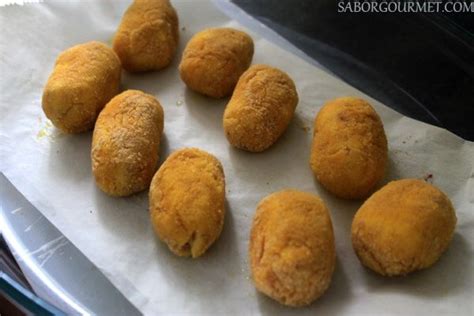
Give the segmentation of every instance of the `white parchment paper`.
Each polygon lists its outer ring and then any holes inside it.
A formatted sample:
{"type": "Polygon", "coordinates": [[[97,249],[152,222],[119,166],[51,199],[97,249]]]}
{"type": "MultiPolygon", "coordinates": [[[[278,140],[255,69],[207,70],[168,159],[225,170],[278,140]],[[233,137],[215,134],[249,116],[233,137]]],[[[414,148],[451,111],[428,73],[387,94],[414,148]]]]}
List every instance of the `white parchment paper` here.
{"type": "Polygon", "coordinates": [[[146,192],[127,198],[110,198],[95,187],[91,172],[90,153],[91,133],[64,136],[49,124],[41,110],[42,90],[58,53],[74,44],[95,40],[109,43],[128,3],[116,1],[61,2],[0,8],[0,129],[1,169],[26,197],[84,253],[144,314],[283,315],[379,315],[383,314],[420,315],[472,315],[474,288],[474,185],[473,174],[474,146],[449,132],[402,116],[353,88],[248,30],[256,44],[253,62],[270,64],[288,72],[295,81],[300,98],[295,117],[284,136],[269,150],[260,154],[247,153],[228,146],[222,128],[222,115],[227,100],[212,100],[188,91],[179,78],[177,68],[184,45],[194,33],[209,26],[231,26],[244,29],[224,15],[210,3],[202,1],[174,1],[180,20],[180,49],[172,65],[160,72],[137,75],[124,74],[123,89],[139,89],[157,96],[165,110],[165,133],[162,144],[162,161],[174,150],[187,146],[199,147],[216,155],[223,164],[226,177],[228,211],[222,236],[203,257],[195,260],[176,257],[161,243],[155,239],[148,216],[146,192]],[[344,95],[364,96],[372,103],[383,120],[389,141],[389,166],[386,180],[409,177],[427,178],[451,197],[457,211],[458,223],[452,245],[434,267],[404,278],[382,278],[363,268],[353,252],[350,239],[350,226],[353,215],[362,202],[349,202],[331,196],[314,180],[308,163],[313,119],[325,100],[344,95]],[[309,307],[301,309],[286,308],[256,292],[250,279],[247,257],[248,237],[252,218],[257,202],[269,193],[289,187],[315,193],[321,196],[330,208],[335,229],[338,260],[331,287],[323,297],[309,307]]]}

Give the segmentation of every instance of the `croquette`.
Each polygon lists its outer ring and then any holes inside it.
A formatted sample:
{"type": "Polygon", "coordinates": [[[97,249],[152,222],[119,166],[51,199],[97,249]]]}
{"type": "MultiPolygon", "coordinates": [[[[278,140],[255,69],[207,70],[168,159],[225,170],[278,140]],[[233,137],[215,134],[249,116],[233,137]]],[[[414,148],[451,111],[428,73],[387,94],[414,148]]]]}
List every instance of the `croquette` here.
{"type": "Polygon", "coordinates": [[[169,0],[135,0],[126,11],[122,19],[113,41],[113,48],[121,60],[123,68],[130,72],[140,72],[158,70],[163,68],[170,64],[176,52],[179,39],[179,24],[178,17],[175,10],[169,0]]]}
{"type": "Polygon", "coordinates": [[[336,259],[334,235],[329,211],[322,200],[313,194],[292,190],[285,190],[269,195],[259,203],[252,225],[249,248],[249,253],[252,275],[256,288],[263,293],[285,305],[292,306],[301,306],[310,304],[322,295],[329,287],[335,266],[336,259]]]}
{"type": "Polygon", "coordinates": [[[215,98],[221,98],[231,94],[239,78],[242,74],[250,65],[254,51],[254,46],[252,38],[245,32],[230,28],[210,28],[202,31],[193,36],[186,46],[179,67],[180,76],[184,82],[190,89],[207,96],[215,98]]]}
{"type": "Polygon", "coordinates": [[[403,275],[432,266],[448,247],[452,239],[457,219],[454,208],[449,199],[444,193],[434,186],[422,180],[414,179],[405,179],[391,182],[372,195],[360,208],[353,219],[352,228],[352,241],[354,250],[363,265],[384,276],[398,276],[403,275]]]}
{"type": "Polygon", "coordinates": [[[294,82],[287,74],[280,70],[266,65],[253,65],[240,78],[233,94],[224,112],[223,125],[226,136],[230,144],[237,148],[252,152],[261,152],[272,146],[286,130],[294,114],[298,101],[298,96],[294,82]]]}
{"type": "Polygon", "coordinates": [[[225,212],[225,180],[222,165],[215,156],[196,148],[186,148],[174,152],[167,158],[153,178],[150,188],[149,197],[151,221],[156,233],[161,240],[166,243],[172,252],[180,256],[191,256],[195,258],[201,256],[214,242],[219,236],[223,227],[225,212]]]}
{"type": "Polygon", "coordinates": [[[163,110],[158,100],[153,96],[137,90],[128,90],[113,98],[99,115],[93,134],[91,155],[93,172],[96,182],[100,189],[112,196],[127,196],[147,189],[158,166],[160,140],[163,132],[164,118],[163,110]]]}
{"type": "Polygon", "coordinates": [[[322,108],[315,119],[313,139],[310,160],[311,168],[319,183],[332,193],[338,197],[348,199],[357,199],[366,198],[375,188],[384,175],[388,156],[387,141],[381,119],[369,103],[362,99],[351,97],[342,97],[327,102],[322,108]]]}
{"type": "Polygon", "coordinates": [[[93,128],[98,115],[108,101],[119,92],[121,73],[121,66],[118,58],[111,48],[99,42],[93,41],[74,46],[64,51],[58,56],[53,70],[45,86],[42,98],[42,107],[45,114],[57,128],[66,133],[78,133],[87,131],[93,128]]]}

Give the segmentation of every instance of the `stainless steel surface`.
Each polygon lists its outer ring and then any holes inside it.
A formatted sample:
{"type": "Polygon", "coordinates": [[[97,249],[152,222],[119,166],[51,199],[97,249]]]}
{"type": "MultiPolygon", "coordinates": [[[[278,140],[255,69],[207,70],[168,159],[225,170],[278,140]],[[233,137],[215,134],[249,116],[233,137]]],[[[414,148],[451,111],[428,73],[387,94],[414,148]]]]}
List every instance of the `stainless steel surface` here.
{"type": "Polygon", "coordinates": [[[140,315],[141,313],[126,299],[98,269],[18,191],[2,173],[0,173],[0,229],[15,257],[37,295],[69,314],[129,315],[140,315]]]}

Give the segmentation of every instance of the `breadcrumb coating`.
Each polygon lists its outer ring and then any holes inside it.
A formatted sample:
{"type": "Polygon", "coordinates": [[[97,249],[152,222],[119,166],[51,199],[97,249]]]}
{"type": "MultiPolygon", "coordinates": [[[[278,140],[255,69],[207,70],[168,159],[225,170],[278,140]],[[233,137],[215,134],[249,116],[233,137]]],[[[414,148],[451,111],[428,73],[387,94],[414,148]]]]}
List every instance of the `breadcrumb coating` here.
{"type": "Polygon", "coordinates": [[[252,152],[260,152],[265,150],[275,143],[287,128],[294,114],[298,101],[298,97],[294,83],[288,75],[280,70],[266,65],[253,65],[240,78],[230,101],[225,109],[223,121],[224,130],[229,143],[235,147],[252,152]]]}
{"type": "Polygon", "coordinates": [[[225,212],[225,180],[222,165],[213,155],[196,148],[186,148],[173,152],[163,164],[153,178],[149,194],[151,220],[158,237],[167,244],[170,250],[177,255],[199,257],[210,247],[219,236],[223,227],[225,212]]]}
{"type": "Polygon", "coordinates": [[[254,46],[252,38],[244,32],[230,28],[210,28],[202,31],[194,35],[185,48],[179,68],[181,78],[190,89],[202,94],[215,98],[221,98],[231,94],[239,78],[242,74],[250,65],[254,51],[254,46]]]}
{"type": "Polygon", "coordinates": [[[55,66],[45,86],[42,98],[42,107],[45,114],[57,128],[66,133],[79,133],[92,129],[99,113],[108,101],[119,92],[121,73],[121,67],[120,62],[113,50],[100,42],[94,41],[74,46],[61,53],[56,60],[55,66]]]}
{"type": "Polygon", "coordinates": [[[380,118],[371,105],[362,99],[351,97],[342,97],[327,102],[320,111],[315,119],[314,130],[310,162],[311,167],[318,181],[329,191],[339,197],[349,199],[358,199],[367,197],[375,188],[378,183],[384,176],[388,155],[387,141],[382,123],[380,118]]]}
{"type": "Polygon", "coordinates": [[[357,212],[352,223],[352,243],[356,253],[363,265],[384,276],[394,276],[405,275],[411,272],[427,268],[434,264],[448,247],[452,239],[457,219],[451,202],[445,194],[432,185],[424,181],[416,179],[406,179],[391,182],[375,193],[365,202],[357,212]]]}
{"type": "Polygon", "coordinates": [[[100,114],[95,127],[93,135],[91,155],[93,172],[96,182],[100,189],[112,196],[127,196],[147,189],[158,166],[160,140],[163,132],[164,116],[163,109],[155,97],[137,90],[127,90],[112,99],[100,114]]]}
{"type": "Polygon", "coordinates": [[[335,265],[336,256],[333,230],[329,212],[322,200],[315,195],[294,190],[285,190],[269,195],[258,204],[251,231],[249,250],[251,269],[254,282],[258,290],[281,303],[290,306],[299,306],[308,305],[318,298],[326,291],[330,284],[335,265]]]}
{"type": "Polygon", "coordinates": [[[178,17],[169,0],[135,0],[126,11],[114,38],[113,47],[120,59],[124,68],[128,71],[133,72],[139,72],[157,70],[161,69],[170,64],[176,52],[179,39],[179,24],[178,17]]]}

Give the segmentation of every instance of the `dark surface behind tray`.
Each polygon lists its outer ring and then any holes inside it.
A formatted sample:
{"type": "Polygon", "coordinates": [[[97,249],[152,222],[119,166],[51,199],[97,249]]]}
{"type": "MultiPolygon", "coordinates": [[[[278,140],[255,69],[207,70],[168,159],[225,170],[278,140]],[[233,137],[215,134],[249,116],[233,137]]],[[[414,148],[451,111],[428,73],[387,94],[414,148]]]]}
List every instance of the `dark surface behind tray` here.
{"type": "Polygon", "coordinates": [[[337,0],[302,1],[284,0],[233,0],[237,5],[284,37],[345,81],[403,114],[422,121],[445,128],[468,140],[474,140],[474,13],[457,13],[449,15],[442,13],[423,14],[419,13],[337,13],[337,0]]]}

